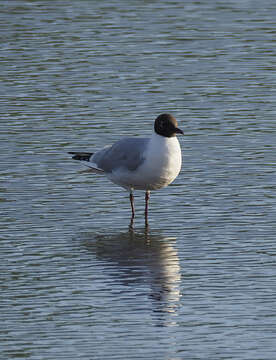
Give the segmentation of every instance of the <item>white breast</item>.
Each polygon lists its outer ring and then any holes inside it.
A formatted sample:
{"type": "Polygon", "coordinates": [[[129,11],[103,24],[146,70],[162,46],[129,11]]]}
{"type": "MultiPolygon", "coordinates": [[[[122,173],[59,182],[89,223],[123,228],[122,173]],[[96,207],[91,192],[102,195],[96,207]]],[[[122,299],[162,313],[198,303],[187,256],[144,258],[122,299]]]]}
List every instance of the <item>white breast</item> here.
{"type": "Polygon", "coordinates": [[[144,154],[145,160],[143,164],[134,171],[125,171],[121,170],[108,176],[111,181],[128,189],[132,188],[142,190],[154,190],[159,189],[168,185],[176,178],[180,171],[182,159],[181,158],[181,149],[177,137],[164,137],[154,133],[152,136],[144,154]]]}
{"type": "Polygon", "coordinates": [[[158,135],[154,133],[151,139],[148,150],[146,160],[144,164],[143,169],[145,176],[149,178],[150,190],[158,189],[168,185],[177,177],[180,171],[181,167],[182,159],[181,154],[181,150],[177,136],[168,138],[158,135]]]}

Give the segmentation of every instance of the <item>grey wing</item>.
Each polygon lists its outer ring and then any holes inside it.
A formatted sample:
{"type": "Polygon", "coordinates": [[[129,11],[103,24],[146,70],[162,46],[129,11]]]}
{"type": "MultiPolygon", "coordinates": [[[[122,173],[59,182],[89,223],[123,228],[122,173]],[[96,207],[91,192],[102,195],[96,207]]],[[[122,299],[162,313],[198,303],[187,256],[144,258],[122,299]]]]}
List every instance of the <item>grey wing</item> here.
{"type": "Polygon", "coordinates": [[[106,172],[110,172],[118,168],[123,167],[131,171],[136,170],[144,161],[144,153],[148,144],[149,139],[141,138],[124,138],[111,146],[103,149],[97,152],[92,156],[91,161],[97,165],[97,167],[105,171],[106,172]]]}

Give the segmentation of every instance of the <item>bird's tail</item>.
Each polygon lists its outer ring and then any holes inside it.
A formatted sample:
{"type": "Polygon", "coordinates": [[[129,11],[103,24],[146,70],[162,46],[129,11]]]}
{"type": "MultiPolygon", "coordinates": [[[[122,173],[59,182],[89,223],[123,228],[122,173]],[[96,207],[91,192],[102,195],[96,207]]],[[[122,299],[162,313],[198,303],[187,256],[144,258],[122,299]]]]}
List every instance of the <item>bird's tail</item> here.
{"type": "Polygon", "coordinates": [[[89,168],[91,172],[101,174],[105,173],[103,172],[105,171],[99,168],[98,168],[96,164],[90,161],[93,154],[94,153],[80,152],[68,152],[68,154],[73,155],[72,158],[72,159],[77,160],[79,160],[81,163],[89,168]]]}

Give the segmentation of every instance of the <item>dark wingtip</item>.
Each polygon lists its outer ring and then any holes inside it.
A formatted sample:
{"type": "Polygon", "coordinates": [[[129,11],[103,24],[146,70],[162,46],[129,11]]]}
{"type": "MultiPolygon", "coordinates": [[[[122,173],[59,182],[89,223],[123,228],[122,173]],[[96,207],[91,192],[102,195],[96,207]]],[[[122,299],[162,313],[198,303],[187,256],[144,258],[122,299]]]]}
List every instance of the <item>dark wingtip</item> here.
{"type": "Polygon", "coordinates": [[[68,154],[73,155],[72,158],[72,159],[76,160],[85,161],[89,161],[91,157],[93,154],[94,153],[78,152],[68,152],[68,154]]]}

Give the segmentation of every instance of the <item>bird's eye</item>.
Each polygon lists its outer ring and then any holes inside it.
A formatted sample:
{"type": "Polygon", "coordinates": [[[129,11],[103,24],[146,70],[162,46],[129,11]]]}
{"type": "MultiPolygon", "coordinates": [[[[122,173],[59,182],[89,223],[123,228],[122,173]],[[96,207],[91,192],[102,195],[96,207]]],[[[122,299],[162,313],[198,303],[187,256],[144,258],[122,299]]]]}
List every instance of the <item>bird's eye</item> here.
{"type": "Polygon", "coordinates": [[[164,121],[161,121],[159,125],[160,129],[163,129],[165,124],[164,125],[164,121]]]}

